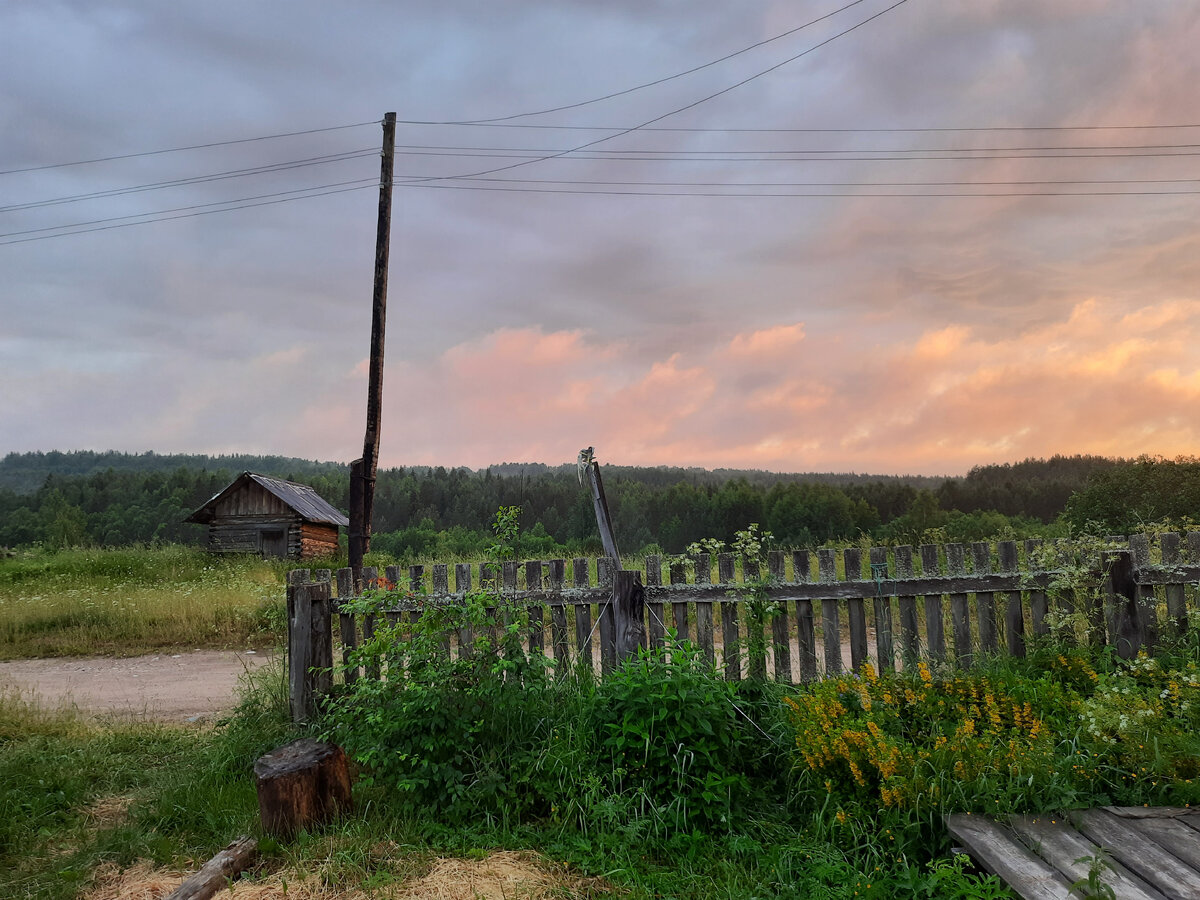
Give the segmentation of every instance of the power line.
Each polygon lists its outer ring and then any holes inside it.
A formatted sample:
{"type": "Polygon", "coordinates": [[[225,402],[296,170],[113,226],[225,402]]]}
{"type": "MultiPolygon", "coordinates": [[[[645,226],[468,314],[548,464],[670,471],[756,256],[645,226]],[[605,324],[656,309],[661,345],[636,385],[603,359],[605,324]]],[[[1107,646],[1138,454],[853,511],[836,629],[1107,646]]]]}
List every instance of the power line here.
{"type": "MultiPolygon", "coordinates": [[[[948,153],[1063,151],[1102,151],[1192,149],[1200,148],[1200,143],[1175,143],[1171,144],[1128,144],[1052,145],[983,147],[927,147],[905,148],[805,148],[734,150],[661,150],[634,148],[591,150],[596,154],[624,154],[631,153],[652,155],[657,154],[682,156],[718,153],[729,154],[759,154],[766,155],[799,154],[878,153],[948,153]]],[[[523,147],[493,147],[469,145],[439,145],[412,144],[398,145],[396,149],[497,152],[522,152],[536,154],[548,154],[560,152],[552,149],[523,147]]]]}
{"type": "Polygon", "coordinates": [[[1182,129],[1200,128],[1200,123],[1135,124],[1032,126],[955,126],[933,127],[873,127],[851,128],[824,127],[781,128],[685,127],[663,126],[656,127],[581,125],[560,125],[525,123],[504,124],[488,121],[443,122],[419,120],[399,120],[400,124],[419,126],[442,126],[575,131],[622,131],[635,130],[647,132],[680,133],[787,133],[814,134],[864,133],[875,134],[997,132],[1025,132],[1034,131],[1057,132],[1121,130],[1182,129]]]}
{"type": "Polygon", "coordinates": [[[521,187],[509,188],[469,184],[451,184],[413,181],[397,183],[396,187],[431,188],[519,193],[566,194],[587,194],[629,196],[661,196],[719,198],[723,197],[740,198],[938,198],[1068,197],[1127,196],[1167,196],[1200,195],[1200,190],[1142,191],[1095,191],[955,192],[894,192],[784,193],[679,192],[667,191],[583,190],[521,187]]]}
{"type": "Polygon", "coordinates": [[[478,125],[487,125],[503,123],[514,119],[541,115],[573,109],[615,98],[686,76],[729,60],[750,51],[782,39],[837,15],[864,1],[865,0],[853,0],[842,7],[793,28],[730,53],[721,57],[674,74],[601,96],[582,101],[539,110],[498,117],[483,119],[407,124],[478,125]]]}
{"type": "MultiPolygon", "coordinates": [[[[1035,180],[981,181],[942,180],[938,181],[800,182],[708,182],[577,180],[490,178],[470,179],[470,183],[483,182],[585,186],[591,185],[606,186],[699,187],[893,187],[946,186],[1003,186],[1080,185],[1159,184],[1177,184],[1200,183],[1200,178],[1158,179],[1057,179],[1035,180]]],[[[417,178],[423,176],[407,176],[417,178]]]]}
{"type": "Polygon", "coordinates": [[[377,155],[377,148],[367,148],[343,153],[290,161],[243,169],[232,170],[153,183],[60,197],[45,200],[14,204],[0,208],[0,212],[16,211],[117,196],[174,187],[213,182],[227,179],[279,172],[377,155]]]}
{"type": "MultiPolygon", "coordinates": [[[[367,178],[320,185],[241,198],[199,204],[73,223],[0,233],[0,238],[6,238],[97,225],[134,219],[145,219],[145,222],[126,222],[126,224],[141,224],[183,217],[163,214],[199,210],[212,207],[246,208],[232,205],[305,193],[302,197],[290,196],[289,199],[304,199],[308,196],[321,196],[342,191],[324,189],[354,185],[358,187],[347,187],[342,190],[355,190],[378,184],[378,178],[367,178]],[[325,191],[319,194],[308,194],[313,191],[325,191]]],[[[210,212],[230,211],[227,209],[211,209],[210,212]]],[[[249,203],[250,206],[269,205],[262,203],[249,203]]],[[[98,228],[85,228],[86,231],[105,230],[98,228]]],[[[0,241],[0,243],[18,243],[22,241],[0,241]]]]}
{"type": "Polygon", "coordinates": [[[890,6],[783,61],[698,100],[662,114],[627,130],[591,141],[577,147],[534,160],[530,160],[472,173],[463,173],[449,177],[468,178],[489,175],[574,153],[619,137],[660,121],[722,95],[784,66],[856,30],[904,4],[908,0],[898,0],[890,6]]]}
{"type": "Polygon", "coordinates": [[[193,150],[255,142],[363,127],[367,125],[378,125],[379,119],[368,122],[318,128],[237,139],[184,146],[65,162],[4,170],[0,170],[0,175],[37,171],[157,155],[193,150]]]}
{"type": "MultiPolygon", "coordinates": [[[[791,156],[724,156],[721,151],[714,151],[706,156],[627,155],[638,151],[610,151],[611,156],[594,151],[580,152],[575,150],[547,156],[536,153],[511,152],[397,151],[397,155],[423,157],[483,159],[522,159],[528,162],[498,167],[478,172],[423,177],[429,180],[464,179],[489,175],[541,161],[558,160],[573,161],[674,162],[840,162],[943,161],[963,162],[997,160],[1044,159],[1119,159],[1190,158],[1200,155],[1200,151],[1164,152],[1041,153],[976,155],[856,156],[817,155],[803,156],[804,151],[791,151],[791,156]]],[[[871,151],[839,151],[845,153],[859,153],[871,151]]]]}

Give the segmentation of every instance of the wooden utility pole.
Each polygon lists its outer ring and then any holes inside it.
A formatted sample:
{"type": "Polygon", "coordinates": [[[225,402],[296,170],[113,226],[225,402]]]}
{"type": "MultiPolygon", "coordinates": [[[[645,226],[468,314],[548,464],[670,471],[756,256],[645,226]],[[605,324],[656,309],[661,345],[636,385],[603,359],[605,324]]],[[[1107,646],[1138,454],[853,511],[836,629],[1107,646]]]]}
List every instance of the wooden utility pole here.
{"type": "Polygon", "coordinates": [[[357,588],[361,579],[363,559],[370,546],[374,491],[379,449],[383,380],[387,287],[390,244],[392,187],[393,182],[396,112],[389,112],[384,115],[374,281],[367,409],[363,457],[351,463],[349,560],[357,588]]]}

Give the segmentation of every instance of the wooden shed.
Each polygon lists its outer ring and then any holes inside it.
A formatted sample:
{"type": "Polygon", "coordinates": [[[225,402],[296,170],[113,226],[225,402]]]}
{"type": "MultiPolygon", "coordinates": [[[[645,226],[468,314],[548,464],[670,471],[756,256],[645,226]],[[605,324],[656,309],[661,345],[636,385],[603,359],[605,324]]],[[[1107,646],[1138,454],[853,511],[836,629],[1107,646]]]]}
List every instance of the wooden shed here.
{"type": "Polygon", "coordinates": [[[338,528],[350,524],[345,516],[321,497],[309,486],[246,471],[185,520],[209,526],[208,547],[210,551],[256,553],[269,557],[301,559],[334,555],[338,549],[338,528]]]}

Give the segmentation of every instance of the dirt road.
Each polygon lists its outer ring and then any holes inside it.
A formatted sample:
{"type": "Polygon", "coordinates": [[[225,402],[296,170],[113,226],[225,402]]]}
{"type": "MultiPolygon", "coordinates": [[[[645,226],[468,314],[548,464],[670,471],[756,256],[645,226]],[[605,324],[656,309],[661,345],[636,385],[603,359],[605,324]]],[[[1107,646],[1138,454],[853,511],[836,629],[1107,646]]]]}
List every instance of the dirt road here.
{"type": "Polygon", "coordinates": [[[126,658],[60,658],[0,662],[0,689],[16,689],[24,699],[35,699],[45,706],[74,705],[87,713],[141,717],[162,721],[201,722],[232,708],[236,701],[235,689],[240,675],[273,659],[268,651],[195,651],[126,658]]]}

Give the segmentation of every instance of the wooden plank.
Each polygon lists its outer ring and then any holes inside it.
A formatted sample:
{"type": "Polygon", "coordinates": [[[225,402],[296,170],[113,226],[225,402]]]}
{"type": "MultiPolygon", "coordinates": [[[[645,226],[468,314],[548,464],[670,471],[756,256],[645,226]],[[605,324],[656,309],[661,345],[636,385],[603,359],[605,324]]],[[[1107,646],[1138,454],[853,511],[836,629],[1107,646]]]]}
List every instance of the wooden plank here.
{"type": "Polygon", "coordinates": [[[1070,819],[1086,836],[1107,849],[1114,859],[1122,863],[1173,900],[1200,900],[1200,879],[1195,872],[1175,856],[1165,850],[1152,839],[1129,827],[1128,823],[1101,809],[1071,811],[1070,819]]]}
{"type": "MultiPolygon", "coordinates": [[[[1154,586],[1139,583],[1137,590],[1139,624],[1143,637],[1143,646],[1147,653],[1154,654],[1159,640],[1159,629],[1157,615],[1157,602],[1154,586]]],[[[1133,564],[1135,573],[1148,569],[1150,565],[1150,553],[1149,536],[1145,533],[1131,536],[1129,543],[1133,558],[1133,564]]]]}
{"type": "MultiPolygon", "coordinates": [[[[1168,619],[1168,626],[1175,637],[1185,634],[1187,630],[1188,616],[1186,606],[1184,582],[1181,581],[1169,583],[1165,586],[1165,595],[1168,619]]],[[[1182,562],[1180,551],[1181,539],[1179,533],[1164,533],[1159,536],[1163,566],[1168,567],[1179,566],[1182,562]]]]}
{"type": "MultiPolygon", "coordinates": [[[[765,632],[765,607],[767,601],[765,597],[762,602],[755,601],[755,605],[751,606],[744,599],[746,640],[748,655],[748,673],[750,678],[761,682],[767,679],[767,648],[765,632]]],[[[743,583],[761,583],[761,571],[759,562],[743,559],[743,583]]],[[[743,599],[748,596],[744,592],[743,599]]]]}
{"type": "Polygon", "coordinates": [[[1200,832],[1174,817],[1146,817],[1127,820],[1127,828],[1153,841],[1194,870],[1196,879],[1200,881],[1200,832]]]}
{"type": "MultiPolygon", "coordinates": [[[[472,578],[470,564],[458,563],[455,567],[455,587],[457,593],[463,595],[461,599],[465,605],[465,595],[470,593],[472,578]]],[[[458,629],[458,652],[459,658],[470,657],[473,653],[475,639],[472,626],[464,622],[463,627],[458,629]]]]}
{"type": "MultiPolygon", "coordinates": [[[[1025,642],[1025,623],[1020,590],[1004,592],[1005,608],[1005,633],[1008,652],[1015,657],[1024,657],[1026,653],[1025,642]]],[[[1014,573],[1018,571],[1018,559],[1017,546],[1014,541],[1000,541],[997,548],[1001,572],[1014,573]]]]}
{"type": "MultiPolygon", "coordinates": [[[[838,601],[833,599],[821,600],[825,671],[826,675],[837,674],[842,671],[841,644],[838,601]]],[[[819,549],[817,553],[818,560],[819,580],[822,584],[837,581],[835,549],[819,549]]]]}
{"type": "MultiPolygon", "coordinates": [[[[684,641],[689,639],[688,607],[686,601],[677,601],[672,603],[672,616],[677,640],[684,641]]],[[[671,585],[679,585],[686,584],[686,573],[682,564],[672,563],[669,568],[669,576],[671,585]]]]}
{"type": "Polygon", "coordinates": [[[723,664],[726,679],[732,681],[741,680],[741,661],[738,616],[738,601],[734,598],[729,598],[721,602],[721,619],[723,642],[723,664]]]}
{"type": "Polygon", "coordinates": [[[873,577],[876,581],[878,588],[874,604],[874,616],[876,635],[877,662],[881,671],[895,671],[895,658],[893,638],[892,606],[889,586],[887,586],[889,565],[888,560],[888,551],[886,547],[871,547],[869,558],[873,577]]]}
{"type": "Polygon", "coordinates": [[[608,674],[615,670],[617,660],[616,655],[616,619],[611,593],[616,567],[614,559],[610,557],[597,558],[597,573],[600,586],[607,589],[608,593],[598,606],[598,619],[597,624],[599,633],[601,670],[602,674],[608,674]]]}
{"type": "MultiPolygon", "coordinates": [[[[528,648],[530,653],[544,653],[544,605],[539,602],[527,606],[529,622],[528,627],[528,648]]],[[[544,565],[542,561],[526,561],[525,568],[526,587],[532,591],[544,591],[544,565]]]]}
{"type": "MultiPolygon", "coordinates": [[[[915,666],[920,654],[919,623],[915,595],[905,594],[898,597],[900,628],[900,638],[901,656],[905,670],[915,666]]],[[[894,548],[895,576],[897,580],[910,579],[914,576],[912,547],[907,545],[901,545],[894,548]]]]}
{"type": "MultiPolygon", "coordinates": [[[[351,658],[358,646],[357,623],[354,615],[344,612],[339,612],[339,627],[342,650],[343,677],[346,685],[353,685],[359,677],[358,667],[350,665],[351,658]]],[[[338,569],[336,577],[338,600],[349,599],[353,594],[353,572],[349,567],[338,569]]]]}
{"type": "MultiPolygon", "coordinates": [[[[796,612],[798,656],[801,680],[808,681],[817,678],[816,652],[814,626],[814,611],[811,599],[797,599],[796,604],[796,612]]],[[[807,583],[811,579],[810,558],[807,550],[793,551],[793,578],[796,583],[807,583]]]]}
{"type": "MultiPolygon", "coordinates": [[[[556,674],[560,676],[565,674],[570,661],[567,614],[565,606],[559,597],[550,603],[552,643],[556,674]]],[[[553,559],[547,563],[547,575],[549,590],[554,594],[561,595],[565,580],[565,559],[553,559]]]]}
{"type": "Polygon", "coordinates": [[[501,586],[501,567],[494,563],[482,563],[478,566],[480,591],[485,592],[487,603],[484,609],[486,636],[490,654],[498,654],[500,649],[499,638],[499,631],[500,611],[493,601],[498,598],[501,586]]]}
{"type": "Polygon", "coordinates": [[[946,817],[947,830],[986,870],[996,875],[1025,900],[1063,900],[1070,889],[1070,882],[1052,866],[1028,850],[1009,830],[982,816],[966,814],[956,814],[946,817]]]}
{"type": "MultiPolygon", "coordinates": [[[[863,598],[852,598],[847,600],[852,671],[858,672],[868,660],[868,643],[866,625],[865,606],[863,598]]],[[[862,553],[860,548],[846,548],[843,552],[845,581],[857,581],[862,579],[862,553]]]]}
{"type": "MultiPolygon", "coordinates": [[[[980,650],[986,653],[995,653],[999,648],[997,622],[995,606],[995,596],[993,592],[982,591],[976,593],[976,604],[980,650]]],[[[974,542],[971,547],[975,575],[991,574],[991,551],[990,542],[974,542]]]]}
{"type": "MultiPolygon", "coordinates": [[[[376,630],[376,617],[373,613],[363,616],[362,629],[364,643],[368,643],[374,638],[376,630]]],[[[363,567],[361,571],[361,577],[364,588],[374,587],[378,579],[377,567],[363,567]]],[[[364,670],[366,677],[376,680],[380,679],[380,663],[378,657],[373,657],[366,660],[364,670]]]]}
{"type": "MultiPolygon", "coordinates": [[[[593,667],[593,653],[591,610],[590,604],[580,604],[575,607],[575,620],[577,660],[583,662],[589,669],[593,667]]],[[[587,588],[589,584],[588,560],[584,558],[575,558],[572,563],[574,585],[578,588],[587,588]]]]}
{"type": "MultiPolygon", "coordinates": [[[[955,653],[955,664],[961,668],[968,668],[972,663],[972,641],[968,597],[965,592],[950,593],[951,615],[955,653]]],[[[950,576],[962,575],[965,570],[965,559],[963,544],[946,544],[945,548],[948,572],[950,576]]]]}
{"type": "MultiPolygon", "coordinates": [[[[696,640],[702,651],[704,657],[709,664],[715,666],[713,601],[697,599],[695,604],[696,626],[696,640]]],[[[701,553],[696,556],[694,575],[696,585],[711,584],[711,554],[701,553]]],[[[730,554],[718,554],[719,582],[723,587],[732,577],[731,561],[728,566],[724,558],[730,554]]]]}
{"type": "MultiPolygon", "coordinates": [[[[1010,819],[1010,826],[1026,845],[1063,874],[1071,882],[1088,876],[1089,864],[1078,860],[1095,857],[1099,847],[1077,831],[1061,818],[1041,816],[1015,816],[1010,819]]],[[[1167,900],[1158,890],[1147,884],[1118,861],[1112,860],[1112,870],[1103,872],[1103,881],[1112,887],[1120,900],[1167,900]]]]}
{"type": "MultiPolygon", "coordinates": [[[[926,617],[926,645],[931,659],[939,664],[946,659],[943,621],[942,594],[940,590],[932,591],[918,591],[913,592],[919,595],[924,595],[924,605],[926,617]]],[[[922,563],[922,575],[927,579],[940,574],[937,545],[922,545],[919,550],[922,563]]]]}
{"type": "Polygon", "coordinates": [[[289,694],[293,722],[300,723],[308,720],[313,708],[310,683],[306,675],[311,664],[312,650],[312,632],[310,625],[312,614],[312,596],[307,590],[307,584],[293,583],[292,588],[292,616],[289,622],[289,694]]]}
{"type": "MultiPolygon", "coordinates": [[[[1050,626],[1047,620],[1048,604],[1046,591],[1038,589],[1029,590],[1030,617],[1034,634],[1039,637],[1044,637],[1050,635],[1050,626]]],[[[1028,572],[1035,573],[1038,569],[1034,562],[1040,554],[1040,549],[1043,544],[1042,539],[1027,539],[1025,545],[1027,562],[1026,567],[1028,572]]]]}
{"type": "Polygon", "coordinates": [[[616,665],[620,665],[635,657],[645,645],[644,623],[645,619],[644,603],[645,599],[640,572],[633,570],[618,570],[614,577],[612,610],[615,624],[615,647],[616,665]]]}
{"type": "MultiPolygon", "coordinates": [[[[775,607],[771,622],[774,664],[773,668],[775,680],[781,683],[789,684],[793,682],[791,662],[789,617],[788,612],[788,598],[784,596],[775,601],[775,607]]],[[[785,578],[785,555],[780,551],[770,551],[768,555],[768,573],[772,585],[782,585],[785,578]]]]}
{"type": "MultiPolygon", "coordinates": [[[[652,650],[661,650],[664,646],[667,627],[663,601],[647,601],[647,630],[649,645],[652,650]]],[[[646,587],[653,587],[662,586],[662,564],[660,555],[651,555],[646,557],[646,587]]]]}

